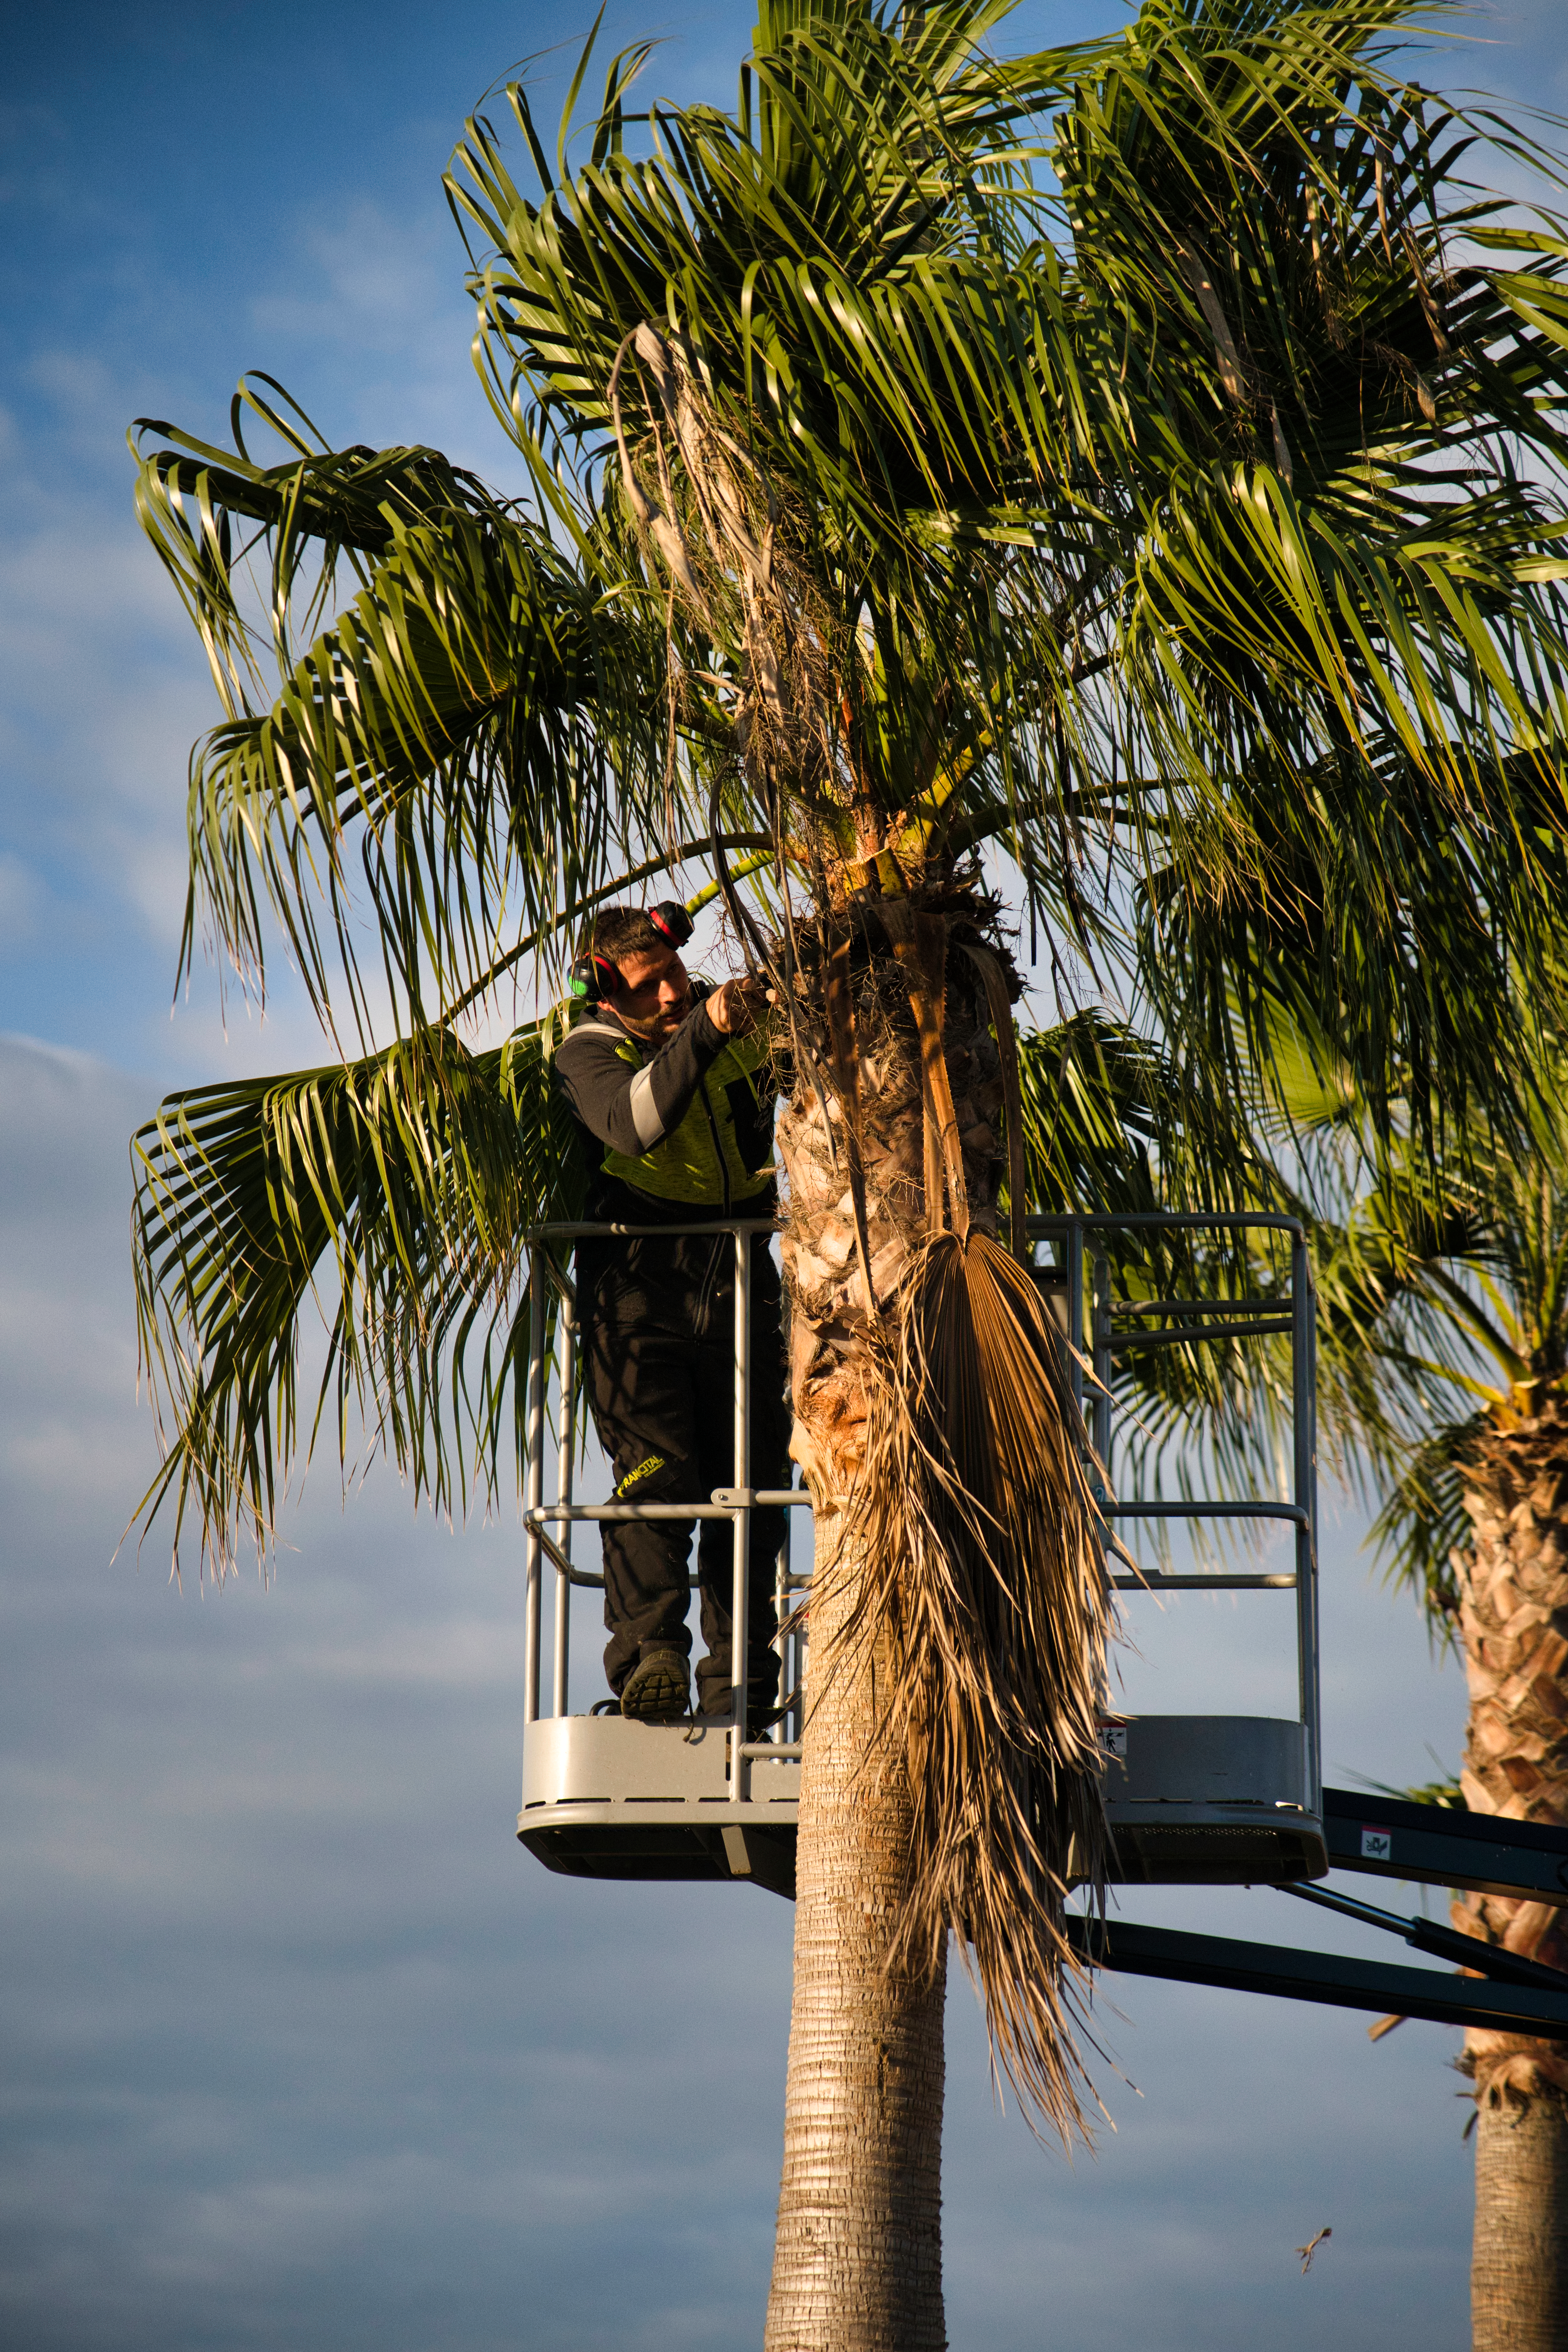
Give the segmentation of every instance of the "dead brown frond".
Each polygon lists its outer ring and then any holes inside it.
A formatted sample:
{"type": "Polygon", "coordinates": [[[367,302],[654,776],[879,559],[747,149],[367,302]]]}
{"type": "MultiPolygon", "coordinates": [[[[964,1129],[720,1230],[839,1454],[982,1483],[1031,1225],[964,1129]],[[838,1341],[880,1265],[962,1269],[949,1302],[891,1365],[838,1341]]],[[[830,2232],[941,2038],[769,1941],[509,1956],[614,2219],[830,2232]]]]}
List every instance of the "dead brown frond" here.
{"type": "Polygon", "coordinates": [[[742,688],[732,717],[736,753],[763,807],[775,807],[784,789],[794,801],[830,803],[841,753],[832,717],[841,704],[845,647],[811,573],[795,551],[802,530],[794,505],[722,418],[681,342],[644,323],[622,345],[607,388],[624,496],[649,553],[657,556],[689,615],[720,651],[737,658],[742,688]],[[629,360],[643,385],[642,418],[629,432],[621,385],[629,360]]]}
{"type": "Polygon", "coordinates": [[[916,1815],[908,1889],[888,1964],[934,1970],[952,1933],[984,1997],[994,2050],[1025,2105],[1064,2135],[1086,2130],[1073,1981],[1079,1972],[1064,1931],[1064,1900],[1073,1880],[1103,1884],[1104,1825],[1097,1719],[1103,1691],[1110,1608],[1076,1412],[1053,1323],[1029,1275],[987,1234],[940,1234],[912,1259],[868,1421],[865,1464],[851,1507],[867,1572],[855,1637],[887,1646],[894,1684],[880,1738],[909,1775],[916,1815]]]}

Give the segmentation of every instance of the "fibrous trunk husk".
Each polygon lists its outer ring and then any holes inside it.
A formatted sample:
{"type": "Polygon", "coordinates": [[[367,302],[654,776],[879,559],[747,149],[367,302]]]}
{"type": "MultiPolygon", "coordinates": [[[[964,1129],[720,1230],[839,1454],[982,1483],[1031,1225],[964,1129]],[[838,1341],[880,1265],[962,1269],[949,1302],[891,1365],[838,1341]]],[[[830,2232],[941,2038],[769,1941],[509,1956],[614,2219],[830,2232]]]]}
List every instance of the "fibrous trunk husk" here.
{"type": "Polygon", "coordinates": [[[886,1634],[894,1666],[882,1734],[918,1791],[907,1898],[889,1950],[897,1962],[938,1967],[949,1932],[958,1937],[984,1994],[994,2048],[1029,2107],[1058,2126],[1080,2124],[1077,2061],[1059,1992],[1076,1969],[1063,1932],[1063,1905],[1072,1875],[1100,1876],[1103,1819],[1097,1722],[1104,1690],[1106,1618],[1103,1574],[1058,1343],[1035,1284],[993,1238],[980,1232],[932,1240],[910,1266],[889,1378],[875,1392],[867,1429],[867,1471],[854,1508],[869,1566],[865,1620],[886,1634]]]}
{"type": "MultiPolygon", "coordinates": [[[[1065,2132],[1084,2126],[1070,2000],[1077,1968],[1062,1930],[1069,1881],[1100,1878],[1103,1820],[1097,1719],[1103,1699],[1109,1613],[1106,1580],[1063,1351],[1035,1282],[994,1238],[1002,1159],[1003,1065],[990,1029],[982,930],[964,892],[916,893],[910,901],[841,912],[822,942],[824,966],[851,934],[857,1087],[797,1087],[778,1130],[790,1188],[784,1258],[791,1291],[796,1447],[822,1505],[843,1509],[860,1580],[834,1656],[825,1655],[813,1599],[812,1689],[873,1653],[885,1661],[875,1740],[858,1768],[868,1800],[883,1775],[904,1775],[910,1790],[910,1829],[900,1901],[887,1923],[883,1965],[922,1981],[937,1979],[952,1933],[984,1991],[994,2052],[1031,2112],[1065,2132]],[[861,1242],[875,1296],[868,1302],[861,1242]]],[[[843,1074],[842,1022],[822,1061],[843,1074]]]]}

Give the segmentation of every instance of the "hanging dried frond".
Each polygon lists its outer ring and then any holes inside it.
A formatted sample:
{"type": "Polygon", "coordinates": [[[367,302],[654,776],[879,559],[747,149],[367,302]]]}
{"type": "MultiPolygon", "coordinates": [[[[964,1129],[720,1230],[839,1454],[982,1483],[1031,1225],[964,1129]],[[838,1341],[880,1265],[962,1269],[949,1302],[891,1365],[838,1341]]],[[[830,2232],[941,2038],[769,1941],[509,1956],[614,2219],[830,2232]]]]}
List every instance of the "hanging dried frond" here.
{"type": "Polygon", "coordinates": [[[690,615],[721,656],[738,659],[741,690],[732,717],[737,754],[763,807],[828,794],[841,759],[833,719],[843,704],[842,655],[820,588],[793,551],[802,532],[787,501],[744,444],[725,425],[682,347],[645,321],[627,336],[616,360],[607,392],[624,495],[646,546],[661,562],[690,615]],[[628,436],[620,383],[629,355],[646,383],[643,428],[628,436]]]}
{"type": "Polygon", "coordinates": [[[833,1552],[856,1580],[847,1629],[835,1658],[820,1660],[817,1703],[831,1702],[827,1684],[871,1659],[890,1682],[866,1773],[895,1772],[908,1781],[913,1826],[897,1926],[883,1963],[931,1981],[953,1933],[984,1991],[996,2055],[1028,2108],[1067,2135],[1085,2123],[1064,1905],[1070,1883],[1102,1884],[1104,1839],[1098,1733],[1111,1619],[1079,1413],[1057,1333],[1029,1272],[994,1236],[1005,1151],[1022,1118],[991,1027],[1011,1028],[1009,963],[989,937],[984,902],[962,886],[863,904],[823,929],[832,1037],[823,1041],[835,1090],[824,1115],[798,1084],[779,1135],[790,1178],[790,1224],[783,1244],[795,1320],[796,1452],[823,1490],[845,1497],[845,1526],[833,1552]],[[850,1136],[862,1182],[866,1234],[848,1171],[850,1136]]]}
{"type": "Polygon", "coordinates": [[[888,1965],[935,1970],[952,1934],[984,1993],[994,2051],[1023,2101],[1066,2135],[1084,2126],[1071,1985],[1078,1969],[1063,1932],[1063,1905],[1071,1882],[1102,1883],[1105,1832],[1097,1720],[1104,1689],[1110,1608],[1076,1411],[1056,1329],[1027,1272],[984,1232],[941,1234],[911,1261],[869,1405],[864,1468],[850,1507],[858,1549],[868,1564],[856,1639],[886,1643],[893,1685],[881,1737],[909,1774],[916,1817],[908,1891],[888,1965]]]}

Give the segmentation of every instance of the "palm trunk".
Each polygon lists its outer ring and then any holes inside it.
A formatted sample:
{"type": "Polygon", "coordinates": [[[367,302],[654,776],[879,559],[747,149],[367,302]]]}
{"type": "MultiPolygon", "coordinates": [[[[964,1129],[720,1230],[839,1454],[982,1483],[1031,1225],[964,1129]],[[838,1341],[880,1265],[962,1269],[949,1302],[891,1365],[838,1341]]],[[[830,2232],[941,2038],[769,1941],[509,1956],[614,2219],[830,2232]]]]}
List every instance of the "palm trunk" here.
{"type": "Polygon", "coordinates": [[[855,1601],[856,1560],[833,1540],[842,1515],[820,1515],[811,1616],[813,1701],[804,1761],[799,1819],[794,1988],[777,2240],[765,2340],[767,2352],[942,2352],[945,2341],[941,2269],[941,2141],[943,2088],[943,1969],[927,1981],[884,1965],[888,1931],[904,1891],[911,1824],[908,1783],[895,1762],[866,1769],[876,1732],[878,1660],[841,1638],[855,1601]]]}
{"type": "Polygon", "coordinates": [[[1482,2352],[1564,2352],[1568,2335],[1568,2105],[1552,2090],[1538,2090],[1526,2099],[1507,2103],[1483,2100],[1478,2111],[1475,2230],[1471,2280],[1473,2344],[1482,2352]]]}
{"type": "MultiPolygon", "coordinates": [[[[1471,1810],[1563,1827],[1568,1820],[1568,1405],[1552,1394],[1536,1417],[1492,1429],[1474,1465],[1465,1503],[1474,1524],[1473,1542],[1460,1559],[1461,1627],[1471,1700],[1463,1789],[1471,1810]]],[[[1522,2036],[1471,2032],[1458,2064],[1474,2080],[1477,2108],[1477,2194],[1472,2279],[1473,2342],[1477,2352],[1568,2352],[1568,2050],[1522,2036]]],[[[1568,1967],[1568,1926],[1559,1906],[1471,1894],[1454,1904],[1453,1923],[1466,1932],[1560,1968],[1568,1967]]]]}
{"type": "MultiPolygon", "coordinates": [[[[860,1474],[873,1343],[858,1260],[844,1106],[831,1094],[831,1115],[804,1078],[778,1129],[791,1192],[784,1255],[790,1287],[796,1456],[808,1472],[816,1508],[816,1551],[810,1618],[810,1693],[799,1815],[795,1969],[778,2232],[765,2341],[768,2352],[938,2352],[946,2343],[942,2288],[940,2213],[945,1966],[888,1966],[890,1934],[907,1892],[914,1813],[906,1773],[879,1734],[887,1661],[852,1632],[861,1569],[841,1505],[860,1474]]],[[[904,981],[890,962],[859,980],[858,1045],[868,1255],[879,1298],[888,1302],[924,1227],[923,1128],[918,1055],[904,981]]],[[[945,1051],[973,1213],[994,1223],[997,1171],[990,1123],[1003,1097],[997,1055],[973,993],[950,998],[945,1051]]]]}

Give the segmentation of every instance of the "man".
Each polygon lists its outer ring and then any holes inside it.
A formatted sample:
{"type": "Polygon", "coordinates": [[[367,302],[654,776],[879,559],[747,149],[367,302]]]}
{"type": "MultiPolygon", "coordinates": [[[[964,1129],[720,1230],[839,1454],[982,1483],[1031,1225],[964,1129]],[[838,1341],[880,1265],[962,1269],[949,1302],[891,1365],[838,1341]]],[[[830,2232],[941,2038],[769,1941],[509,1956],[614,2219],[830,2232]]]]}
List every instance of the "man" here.
{"type": "MultiPolygon", "coordinates": [[[[774,1102],[754,986],[732,980],[717,988],[689,979],[678,950],[691,929],[684,909],[673,904],[652,910],[614,908],[598,915],[578,968],[588,1005],[555,1055],[555,1065],[595,1166],[585,1214],[595,1223],[682,1226],[719,1218],[771,1218],[777,1204],[772,1157],[774,1102]]],[[[733,1484],[734,1237],[723,1234],[584,1240],[577,1253],[579,1313],[589,1404],[622,1501],[707,1501],[713,1488],[733,1484]]],[[[604,1522],[607,1678],[624,1716],[647,1721],[677,1720],[689,1711],[689,1557],[692,1520],[604,1522]]],[[[751,1240],[751,1485],[778,1488],[789,1484],[789,1416],[778,1276],[764,1233],[751,1240]]],[[[733,1533],[729,1520],[703,1520],[698,1551],[703,1657],[697,1666],[699,1713],[717,1717],[730,1711],[733,1533]]],[[[777,1704],[773,1562],[786,1532],[786,1511],[773,1507],[751,1514],[748,1661],[749,1711],[757,1717],[777,1704]]]]}

